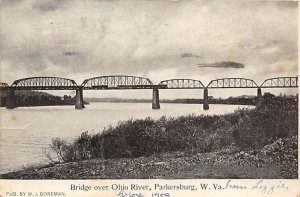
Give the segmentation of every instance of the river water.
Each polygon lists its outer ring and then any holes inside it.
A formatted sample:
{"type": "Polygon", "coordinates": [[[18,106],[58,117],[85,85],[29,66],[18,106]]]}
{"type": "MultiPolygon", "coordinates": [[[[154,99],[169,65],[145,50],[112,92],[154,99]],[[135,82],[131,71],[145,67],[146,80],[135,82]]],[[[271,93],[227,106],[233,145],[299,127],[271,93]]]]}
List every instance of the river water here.
{"type": "Polygon", "coordinates": [[[0,174],[20,169],[27,166],[44,163],[48,161],[43,150],[49,148],[52,138],[57,137],[63,138],[70,141],[85,131],[89,131],[89,133],[94,133],[101,132],[106,127],[110,125],[116,125],[118,121],[127,120],[131,118],[136,119],[142,119],[146,117],[150,117],[157,119],[164,115],[167,116],[176,116],[192,114],[200,115],[201,114],[223,114],[232,112],[236,109],[241,108],[251,108],[254,106],[222,105],[210,105],[210,109],[207,111],[202,110],[202,105],[198,104],[170,104],[162,103],[160,110],[151,110],[151,103],[113,103],[96,102],[88,104],[84,110],[75,110],[73,106],[54,106],[32,107],[21,107],[11,110],[4,108],[0,108],[0,174]]]}

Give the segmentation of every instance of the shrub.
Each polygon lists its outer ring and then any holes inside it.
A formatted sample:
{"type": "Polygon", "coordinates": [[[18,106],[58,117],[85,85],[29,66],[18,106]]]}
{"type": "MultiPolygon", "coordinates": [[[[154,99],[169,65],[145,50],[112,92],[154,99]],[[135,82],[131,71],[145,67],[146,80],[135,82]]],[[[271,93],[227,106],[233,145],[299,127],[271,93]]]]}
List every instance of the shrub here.
{"type": "Polygon", "coordinates": [[[75,151],[74,144],[68,144],[66,141],[59,138],[55,138],[53,139],[52,140],[51,149],[55,151],[53,152],[56,152],[58,161],[62,163],[65,162],[74,161],[76,160],[75,155],[75,151]]]}
{"type": "Polygon", "coordinates": [[[297,135],[298,122],[297,117],[298,117],[298,113],[296,109],[287,109],[276,107],[260,109],[255,109],[246,115],[240,118],[234,129],[233,133],[236,143],[240,148],[255,147],[261,147],[279,138],[285,138],[289,136],[293,136],[297,135]]]}

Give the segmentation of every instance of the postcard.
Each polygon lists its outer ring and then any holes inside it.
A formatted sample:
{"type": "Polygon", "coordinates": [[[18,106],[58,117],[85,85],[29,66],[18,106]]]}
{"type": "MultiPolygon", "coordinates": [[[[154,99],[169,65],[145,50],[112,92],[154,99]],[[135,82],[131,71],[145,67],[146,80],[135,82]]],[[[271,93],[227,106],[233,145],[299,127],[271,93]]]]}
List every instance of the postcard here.
{"type": "Polygon", "coordinates": [[[0,78],[0,197],[48,197],[57,196],[80,197],[162,197],[185,196],[300,196],[299,168],[298,111],[298,30],[299,6],[297,1],[258,1],[156,0],[1,0],[0,4],[0,41],[1,45],[0,78]]]}

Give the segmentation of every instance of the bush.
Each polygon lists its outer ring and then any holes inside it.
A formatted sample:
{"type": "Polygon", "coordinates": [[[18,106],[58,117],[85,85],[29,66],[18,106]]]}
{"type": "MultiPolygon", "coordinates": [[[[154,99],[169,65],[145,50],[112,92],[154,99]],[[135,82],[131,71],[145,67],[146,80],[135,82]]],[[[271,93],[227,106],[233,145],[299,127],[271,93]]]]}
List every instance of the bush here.
{"type": "Polygon", "coordinates": [[[282,108],[267,108],[265,109],[255,109],[250,112],[242,118],[240,118],[234,130],[233,135],[235,139],[237,146],[241,148],[256,147],[261,147],[269,143],[274,141],[279,138],[285,138],[291,136],[297,136],[298,126],[298,113],[296,108],[287,110],[282,108]]]}
{"type": "Polygon", "coordinates": [[[51,149],[55,151],[56,152],[58,161],[62,163],[65,162],[74,161],[76,160],[75,155],[74,144],[69,144],[65,141],[59,138],[55,138],[53,139],[52,140],[51,149]]]}
{"type": "MultiPolygon", "coordinates": [[[[83,132],[80,137],[78,137],[74,143],[67,143],[66,141],[59,138],[53,138],[50,147],[56,154],[57,158],[58,161],[62,163],[65,162],[75,161],[92,158],[91,157],[90,151],[91,147],[91,140],[92,136],[87,133],[89,132],[83,132]]],[[[49,153],[45,153],[49,160],[53,161],[52,157],[51,159],[49,153]]]]}

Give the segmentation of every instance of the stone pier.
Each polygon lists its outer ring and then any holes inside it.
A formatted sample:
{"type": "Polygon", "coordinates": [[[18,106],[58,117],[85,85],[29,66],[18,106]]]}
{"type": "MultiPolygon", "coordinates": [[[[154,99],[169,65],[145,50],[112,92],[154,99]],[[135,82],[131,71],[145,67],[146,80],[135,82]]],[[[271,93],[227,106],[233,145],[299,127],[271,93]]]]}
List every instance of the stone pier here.
{"type": "Polygon", "coordinates": [[[17,107],[16,104],[15,97],[15,93],[13,89],[8,89],[7,91],[6,104],[6,108],[8,109],[12,109],[17,107]]]}
{"type": "Polygon", "coordinates": [[[75,109],[80,109],[84,108],[83,93],[83,92],[82,88],[78,88],[77,90],[76,88],[76,98],[75,109]]]}
{"type": "Polygon", "coordinates": [[[261,106],[263,101],[262,91],[261,88],[258,88],[257,90],[256,105],[257,106],[261,106]]]}
{"type": "Polygon", "coordinates": [[[206,88],[204,88],[203,104],[203,110],[208,110],[209,108],[208,93],[208,89],[206,88]]]}
{"type": "Polygon", "coordinates": [[[262,93],[261,88],[258,88],[257,91],[257,96],[258,98],[262,97],[262,93]]]}
{"type": "Polygon", "coordinates": [[[152,105],[152,109],[160,109],[159,96],[159,90],[155,88],[154,90],[153,88],[153,92],[152,105]]]}

